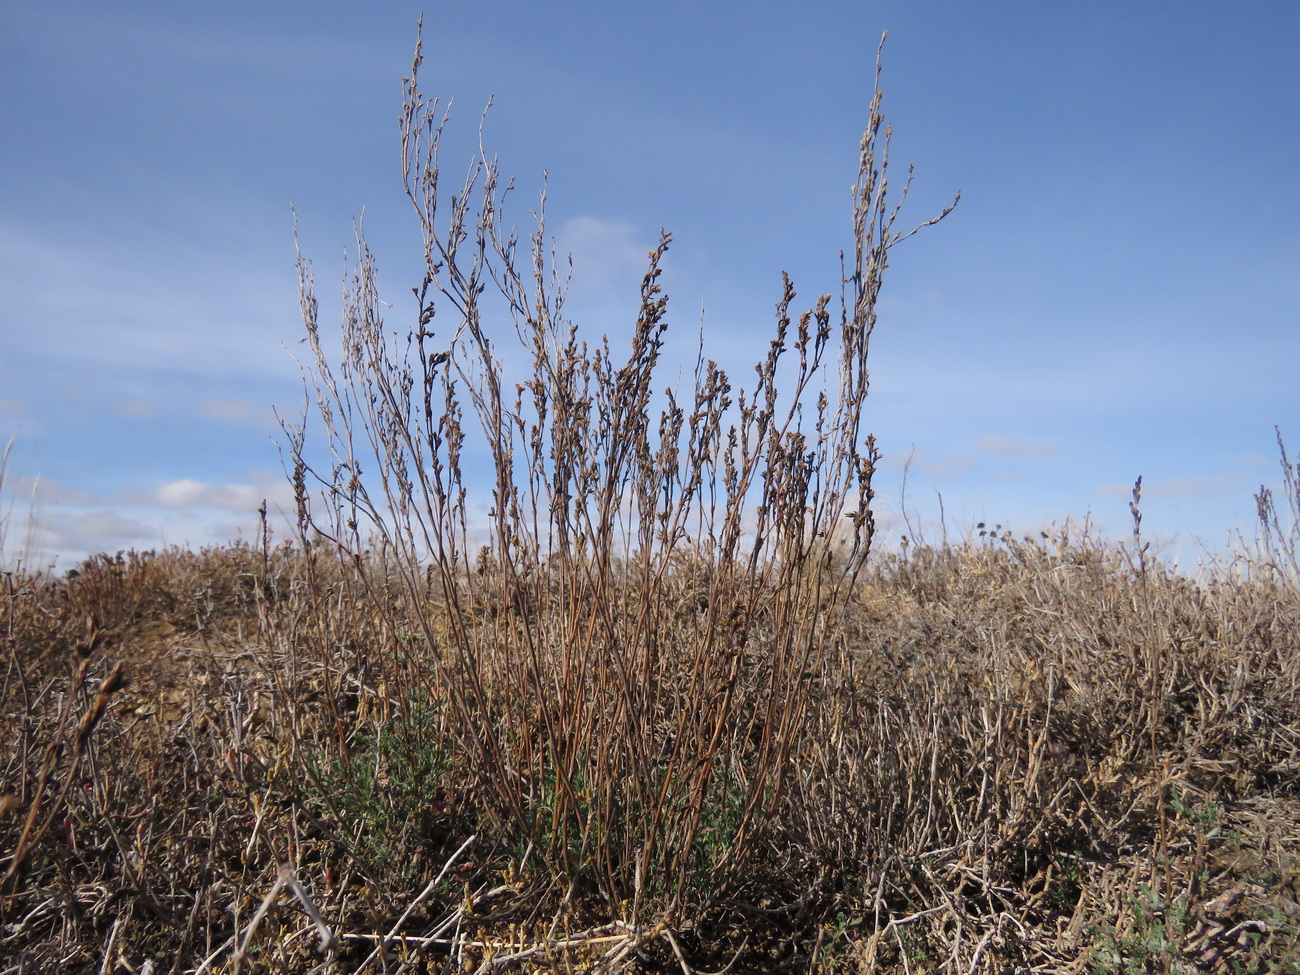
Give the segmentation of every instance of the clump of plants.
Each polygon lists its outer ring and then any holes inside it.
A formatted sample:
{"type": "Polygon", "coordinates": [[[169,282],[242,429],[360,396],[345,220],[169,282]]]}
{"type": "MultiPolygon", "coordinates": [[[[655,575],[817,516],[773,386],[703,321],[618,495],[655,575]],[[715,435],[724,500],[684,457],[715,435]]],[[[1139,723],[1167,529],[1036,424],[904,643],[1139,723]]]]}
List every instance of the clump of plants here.
{"type": "Polygon", "coordinates": [[[447,116],[418,90],[418,47],[401,122],[406,192],[421,225],[426,269],[404,335],[387,325],[373,257],[362,238],[344,309],[340,358],[326,351],[309,264],[299,262],[315,410],[328,447],[327,462],[317,462],[301,426],[288,432],[302,524],[318,539],[309,549],[356,566],[359,591],[377,613],[418,632],[420,645],[395,705],[400,711],[415,693],[441,710],[475,790],[485,829],[500,841],[524,840],[567,900],[594,897],[635,929],[675,923],[734,892],[773,843],[773,827],[790,796],[789,780],[845,645],[845,621],[873,539],[872,480],[879,454],[864,426],[869,345],[888,251],[904,239],[887,182],[887,138],[877,90],[862,144],[853,202],[853,237],[837,314],[828,295],[799,313],[788,277],[777,296],[775,331],[745,387],[700,353],[689,389],[663,388],[657,370],[668,334],[668,300],[659,283],[671,237],[663,233],[641,282],[639,315],[625,336],[587,338],[564,314],[564,281],[546,235],[544,194],[526,243],[505,214],[512,188],[493,159],[478,157],[455,193],[445,192],[440,147],[447,116]],[[523,348],[530,366],[510,375],[504,342],[523,348]],[[472,505],[490,497],[488,522],[476,535],[472,505]]]}

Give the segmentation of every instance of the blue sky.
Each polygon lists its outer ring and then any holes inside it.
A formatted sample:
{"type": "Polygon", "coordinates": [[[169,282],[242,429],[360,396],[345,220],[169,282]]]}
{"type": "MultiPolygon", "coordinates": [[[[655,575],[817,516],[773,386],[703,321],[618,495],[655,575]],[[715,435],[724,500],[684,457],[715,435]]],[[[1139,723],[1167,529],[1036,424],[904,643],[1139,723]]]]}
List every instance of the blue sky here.
{"type": "MultiPolygon", "coordinates": [[[[682,355],[692,354],[703,307],[706,350],[742,377],[766,349],[783,268],[806,299],[838,290],[838,250],[849,245],[849,197],[879,35],[888,28],[883,86],[897,183],[912,162],[917,176],[903,220],[923,221],[962,191],[955,214],[895,250],[879,312],[868,420],[888,458],[880,483],[882,520],[897,535],[903,464],[908,463],[906,506],[933,520],[940,496],[954,534],[983,519],[1025,530],[1084,516],[1116,536],[1128,532],[1128,490],[1143,475],[1145,528],[1186,560],[1252,525],[1254,490],[1278,482],[1274,424],[1300,442],[1300,231],[1300,5],[1287,2],[807,2],[527,3],[487,0],[426,8],[424,89],[456,101],[446,159],[458,176],[489,93],[496,93],[485,140],[521,185],[514,212],[521,222],[548,170],[550,229],[575,257],[573,316],[592,333],[627,336],[644,257],[662,225],[676,236],[665,279],[682,355]]],[[[33,477],[41,547],[65,569],[90,551],[205,544],[251,533],[259,501],[287,502],[271,408],[297,411],[302,385],[287,349],[300,349],[290,202],[324,297],[335,296],[354,217],[362,211],[398,327],[421,265],[415,226],[401,190],[396,119],[421,7],[408,3],[9,2],[0,35],[0,438],[12,435],[10,549],[19,541],[33,477]]]]}

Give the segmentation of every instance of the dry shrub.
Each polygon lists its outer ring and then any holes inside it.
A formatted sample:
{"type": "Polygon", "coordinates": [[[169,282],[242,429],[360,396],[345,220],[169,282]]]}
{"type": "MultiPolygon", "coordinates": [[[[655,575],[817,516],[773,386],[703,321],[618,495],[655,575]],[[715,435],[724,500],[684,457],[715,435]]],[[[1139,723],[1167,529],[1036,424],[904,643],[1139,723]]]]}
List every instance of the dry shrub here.
{"type": "Polygon", "coordinates": [[[776,306],[776,331],[746,390],[701,354],[687,393],[654,386],[667,331],[667,300],[658,283],[670,236],[651,253],[626,359],[618,358],[606,336],[590,346],[563,315],[564,285],[547,249],[544,194],[527,256],[503,213],[508,191],[494,159],[478,158],[458,192],[445,196],[439,152],[446,116],[418,92],[418,47],[401,122],[407,193],[421,224],[426,268],[413,326],[400,338],[385,326],[372,256],[363,239],[344,310],[341,360],[332,363],[322,338],[310,268],[300,263],[315,410],[328,442],[328,464],[314,464],[302,426],[289,431],[304,536],[326,541],[376,615],[418,632],[421,667],[408,668],[398,710],[413,698],[435,713],[473,781],[492,837],[535,852],[565,898],[596,896],[634,928],[674,923],[722,897],[770,843],[792,759],[819,703],[813,683],[824,679],[872,540],[874,442],[862,432],[869,344],[887,251],[903,239],[886,188],[887,143],[877,90],[863,142],[854,201],[854,244],[836,325],[828,295],[798,316],[788,278],[776,306]],[[484,538],[475,540],[468,524],[477,493],[490,494],[492,508],[484,538]],[[511,377],[502,342],[520,342],[532,369],[511,377]],[[474,480],[476,458],[488,472],[474,480]]]}

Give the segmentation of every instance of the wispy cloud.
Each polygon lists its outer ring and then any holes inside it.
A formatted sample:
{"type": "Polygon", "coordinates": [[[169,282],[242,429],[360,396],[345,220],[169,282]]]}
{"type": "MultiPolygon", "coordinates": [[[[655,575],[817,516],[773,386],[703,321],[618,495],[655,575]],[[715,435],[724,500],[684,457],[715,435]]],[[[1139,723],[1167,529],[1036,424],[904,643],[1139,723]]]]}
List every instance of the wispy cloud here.
{"type": "Polygon", "coordinates": [[[210,484],[188,479],[181,479],[164,484],[152,492],[127,496],[123,499],[139,504],[159,505],[169,508],[212,508],[229,511],[251,512],[256,510],[264,499],[270,504],[291,505],[293,501],[292,487],[282,478],[276,481],[260,480],[256,483],[210,484]]]}
{"type": "Polygon", "coordinates": [[[37,505],[69,504],[74,505],[98,505],[104,503],[102,499],[88,492],[75,488],[52,479],[35,476],[25,476],[19,480],[18,490],[31,496],[37,505]]]}
{"type": "Polygon", "coordinates": [[[1275,467],[1279,461],[1278,456],[1270,457],[1260,454],[1232,454],[1227,459],[1231,462],[1240,464],[1250,467],[1275,467]]]}
{"type": "Polygon", "coordinates": [[[265,499],[272,519],[285,529],[283,514],[294,509],[293,488],[281,474],[260,471],[238,482],[214,483],[187,478],[173,480],[146,491],[123,491],[104,496],[76,489],[55,481],[27,476],[14,478],[5,490],[15,498],[30,497],[28,520],[36,527],[33,537],[42,562],[56,561],[66,567],[93,553],[117,551],[126,548],[148,549],[173,544],[208,545],[256,535],[259,507],[265,499]]]}
{"type": "MultiPolygon", "coordinates": [[[[1230,473],[1222,473],[1189,478],[1171,478],[1149,482],[1144,480],[1142,486],[1142,498],[1159,497],[1189,499],[1212,499],[1240,497],[1244,491],[1242,476],[1230,473]]],[[[1096,487],[1097,493],[1107,496],[1131,497],[1134,489],[1134,483],[1107,483],[1096,487]]]]}
{"type": "Polygon", "coordinates": [[[113,410],[114,415],[142,418],[156,416],[159,412],[159,408],[156,404],[137,399],[124,399],[114,403],[113,410]]]}
{"type": "Polygon", "coordinates": [[[630,223],[583,215],[565,221],[556,235],[557,259],[563,267],[567,257],[571,255],[573,263],[572,295],[578,304],[635,306],[638,285],[647,267],[649,253],[655,244],[644,237],[639,228],[630,223]]]}
{"type": "MultiPolygon", "coordinates": [[[[213,23],[191,27],[176,19],[163,20],[129,10],[114,10],[111,15],[92,4],[80,6],[79,16],[84,27],[69,38],[65,23],[51,13],[29,19],[34,26],[67,41],[83,43],[78,53],[89,58],[104,58],[104,50],[146,52],[151,59],[168,58],[181,70],[193,70],[196,64],[228,70],[233,66],[279,74],[290,69],[309,71],[327,63],[343,77],[390,78],[392,60],[384,55],[406,50],[403,41],[381,44],[366,36],[331,37],[309,32],[260,32],[243,17],[221,25],[213,23]],[[99,41],[98,45],[87,43],[92,38],[99,41]]],[[[33,5],[33,15],[39,11],[38,5],[33,5]]]]}
{"type": "Polygon", "coordinates": [[[52,511],[47,509],[41,511],[36,520],[44,529],[37,534],[41,545],[57,557],[66,552],[84,553],[109,552],[132,547],[142,547],[156,544],[156,527],[148,523],[111,510],[75,511],[52,511]]]}
{"type": "Polygon", "coordinates": [[[276,423],[273,410],[257,406],[248,400],[212,399],[201,402],[197,408],[200,415],[217,420],[265,426],[276,423]]]}
{"type": "Polygon", "coordinates": [[[910,473],[916,473],[934,480],[949,480],[960,477],[969,471],[978,462],[978,457],[972,452],[948,453],[941,453],[922,448],[913,448],[905,453],[901,451],[885,458],[884,466],[904,469],[910,473]]]}
{"type": "Polygon", "coordinates": [[[1022,439],[1000,434],[986,434],[976,438],[975,445],[981,451],[999,455],[1039,459],[1055,456],[1059,453],[1059,444],[1050,441],[1031,439],[1022,439]]]}
{"type": "Polygon", "coordinates": [[[145,241],[93,240],[87,230],[76,241],[8,222],[0,222],[0,280],[15,297],[6,314],[16,329],[4,338],[7,346],[61,362],[91,362],[101,374],[116,367],[179,368],[201,373],[263,377],[290,374],[289,364],[277,348],[277,333],[289,333],[293,298],[283,279],[257,273],[237,256],[178,253],[174,241],[165,253],[145,241]],[[221,282],[240,280],[237,294],[221,282]]]}

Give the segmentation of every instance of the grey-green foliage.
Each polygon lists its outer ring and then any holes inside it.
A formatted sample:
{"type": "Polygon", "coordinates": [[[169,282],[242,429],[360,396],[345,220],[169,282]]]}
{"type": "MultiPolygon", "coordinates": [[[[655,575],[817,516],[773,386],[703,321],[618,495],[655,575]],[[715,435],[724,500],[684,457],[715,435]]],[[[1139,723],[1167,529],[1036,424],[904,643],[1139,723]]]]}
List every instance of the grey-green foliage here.
{"type": "Polygon", "coordinates": [[[447,812],[451,745],[431,731],[426,708],[416,702],[405,713],[357,737],[344,756],[336,749],[317,753],[310,762],[309,788],[315,803],[336,820],[341,833],[351,841],[355,853],[371,866],[405,875],[415,868],[416,854],[422,845],[434,841],[438,820],[447,812]]]}

